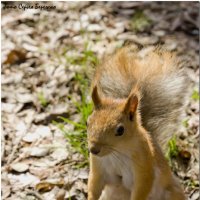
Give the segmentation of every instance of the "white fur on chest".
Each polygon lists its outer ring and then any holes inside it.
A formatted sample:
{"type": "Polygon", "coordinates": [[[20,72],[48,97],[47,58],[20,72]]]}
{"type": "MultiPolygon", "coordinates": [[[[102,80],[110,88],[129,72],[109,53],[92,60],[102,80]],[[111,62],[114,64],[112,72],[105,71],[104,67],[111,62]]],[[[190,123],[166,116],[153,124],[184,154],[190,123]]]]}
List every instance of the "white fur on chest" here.
{"type": "MultiPolygon", "coordinates": [[[[112,187],[105,191],[100,199],[101,200],[108,200],[112,199],[113,200],[130,199],[130,195],[131,193],[124,192],[124,194],[122,194],[123,190],[121,191],[118,186],[120,186],[121,185],[125,188],[130,192],[134,189],[134,182],[133,165],[132,161],[127,157],[123,155],[117,155],[117,157],[112,155],[110,155],[100,158],[103,171],[105,176],[104,177],[107,184],[110,185],[116,186],[118,187],[112,187]],[[120,194],[121,195],[127,195],[126,198],[121,198],[120,194]]],[[[160,170],[156,167],[155,166],[154,172],[155,174],[153,183],[151,191],[148,196],[147,200],[158,200],[162,199],[164,200],[169,199],[169,192],[164,189],[160,184],[160,170]]]]}
{"type": "Polygon", "coordinates": [[[115,153],[117,154],[113,155],[109,155],[101,158],[101,161],[102,167],[105,173],[105,179],[106,183],[111,184],[121,184],[127,189],[131,191],[133,186],[133,181],[134,177],[133,176],[133,165],[131,160],[129,156],[127,156],[115,153]]]}

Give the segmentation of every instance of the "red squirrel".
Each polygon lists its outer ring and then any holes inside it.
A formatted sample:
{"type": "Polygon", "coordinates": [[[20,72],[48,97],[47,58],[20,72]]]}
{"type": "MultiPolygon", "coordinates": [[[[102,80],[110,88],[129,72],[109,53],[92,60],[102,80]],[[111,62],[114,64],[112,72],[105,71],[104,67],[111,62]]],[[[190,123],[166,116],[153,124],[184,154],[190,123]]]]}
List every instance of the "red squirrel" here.
{"type": "Polygon", "coordinates": [[[113,55],[109,57],[100,65],[96,69],[92,84],[92,98],[94,105],[93,113],[88,117],[88,143],[90,154],[90,170],[88,184],[88,200],[173,200],[185,200],[183,191],[180,185],[172,173],[164,156],[160,147],[166,140],[168,132],[175,131],[180,118],[185,99],[185,92],[187,88],[187,78],[176,56],[172,53],[160,49],[156,49],[152,51],[140,51],[130,46],[119,50],[113,55]]]}

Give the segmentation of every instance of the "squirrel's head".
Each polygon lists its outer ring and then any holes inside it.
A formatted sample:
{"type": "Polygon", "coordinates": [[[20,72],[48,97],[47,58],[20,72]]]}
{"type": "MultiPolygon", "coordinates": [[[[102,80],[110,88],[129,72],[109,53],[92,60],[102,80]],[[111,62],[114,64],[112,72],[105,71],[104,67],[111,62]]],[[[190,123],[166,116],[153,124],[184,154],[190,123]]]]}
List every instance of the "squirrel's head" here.
{"type": "Polygon", "coordinates": [[[96,85],[92,92],[92,99],[94,104],[94,108],[93,112],[89,117],[87,123],[88,141],[89,151],[93,154],[100,156],[106,155],[120,148],[123,148],[124,145],[134,137],[134,133],[136,133],[138,126],[140,122],[138,110],[139,96],[138,92],[131,92],[127,99],[114,99],[101,96],[98,91],[96,85]]]}

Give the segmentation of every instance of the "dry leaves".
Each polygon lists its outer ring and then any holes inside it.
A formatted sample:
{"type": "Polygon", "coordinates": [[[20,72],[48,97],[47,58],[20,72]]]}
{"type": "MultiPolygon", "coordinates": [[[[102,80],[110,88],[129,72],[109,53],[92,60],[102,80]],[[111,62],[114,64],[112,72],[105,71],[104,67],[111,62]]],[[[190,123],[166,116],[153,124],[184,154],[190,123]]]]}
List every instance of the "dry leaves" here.
{"type": "MultiPolygon", "coordinates": [[[[187,60],[188,74],[192,82],[191,89],[191,96],[195,87],[198,83],[199,70],[198,49],[198,3],[192,2],[177,2],[172,4],[168,2],[75,2],[51,2],[57,9],[49,11],[29,9],[25,11],[19,10],[2,10],[2,117],[2,198],[8,200],[34,199],[53,200],[73,199],[82,200],[87,199],[87,188],[88,168],[81,169],[73,168],[81,158],[79,154],[72,152],[63,134],[52,122],[58,120],[57,116],[70,117],[80,122],[80,116],[72,100],[80,101],[80,90],[76,80],[76,75],[80,73],[84,65],[88,72],[91,67],[87,62],[87,49],[95,53],[100,60],[105,53],[109,54],[114,52],[116,48],[120,47],[124,44],[133,42],[150,48],[154,45],[163,44],[167,50],[176,50],[179,56],[187,60]],[[145,24],[137,33],[138,22],[138,16],[141,23],[145,24]]],[[[200,197],[198,189],[199,157],[198,145],[199,129],[199,108],[198,101],[188,97],[188,105],[186,113],[186,121],[179,134],[178,143],[180,149],[179,156],[181,164],[176,163],[175,170],[183,184],[189,199],[196,200],[200,197]]],[[[73,125],[65,125],[66,130],[73,131],[73,125]]]]}

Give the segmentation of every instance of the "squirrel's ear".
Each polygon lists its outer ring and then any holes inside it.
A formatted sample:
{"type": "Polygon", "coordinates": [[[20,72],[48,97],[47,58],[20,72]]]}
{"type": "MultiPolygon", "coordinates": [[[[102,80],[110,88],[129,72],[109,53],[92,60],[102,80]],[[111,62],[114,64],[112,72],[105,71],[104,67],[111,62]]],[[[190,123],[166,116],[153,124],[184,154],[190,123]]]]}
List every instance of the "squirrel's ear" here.
{"type": "Polygon", "coordinates": [[[133,121],[134,115],[134,114],[136,111],[138,104],[138,98],[135,94],[131,94],[128,98],[128,99],[125,106],[125,113],[129,115],[129,119],[132,121],[133,121]]]}
{"type": "Polygon", "coordinates": [[[99,108],[100,107],[102,103],[100,97],[98,93],[97,87],[96,85],[93,89],[92,94],[92,98],[95,108],[99,108]]]}

